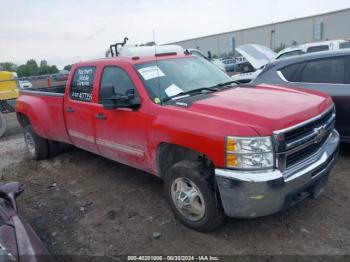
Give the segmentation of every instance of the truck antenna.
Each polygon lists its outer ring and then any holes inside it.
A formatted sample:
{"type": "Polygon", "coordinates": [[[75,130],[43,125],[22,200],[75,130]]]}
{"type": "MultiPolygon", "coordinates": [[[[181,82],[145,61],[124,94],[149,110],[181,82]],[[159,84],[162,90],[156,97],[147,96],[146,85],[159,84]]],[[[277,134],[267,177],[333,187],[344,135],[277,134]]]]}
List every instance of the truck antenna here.
{"type": "Polygon", "coordinates": [[[156,67],[157,72],[157,76],[158,90],[160,103],[162,106],[163,100],[162,102],[162,97],[160,84],[159,77],[159,70],[160,70],[158,66],[157,52],[156,45],[155,30],[151,31],[153,32],[153,39],[155,54],[156,63],[157,69],[156,67]]]}

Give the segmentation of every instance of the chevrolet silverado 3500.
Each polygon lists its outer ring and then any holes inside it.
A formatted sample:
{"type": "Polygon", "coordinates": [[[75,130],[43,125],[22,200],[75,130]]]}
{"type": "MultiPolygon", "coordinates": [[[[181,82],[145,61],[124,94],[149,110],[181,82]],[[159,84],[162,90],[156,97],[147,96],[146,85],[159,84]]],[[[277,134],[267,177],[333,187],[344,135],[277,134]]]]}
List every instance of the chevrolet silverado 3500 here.
{"type": "Polygon", "coordinates": [[[144,56],[132,55],[77,63],[72,68],[65,87],[21,90],[16,105],[17,117],[24,130],[25,143],[33,159],[40,160],[59,153],[60,143],[68,143],[88,151],[153,174],[164,180],[164,192],[171,209],[183,224],[198,231],[207,232],[213,230],[224,221],[225,216],[251,218],[268,215],[289,207],[308,197],[316,197],[324,188],[338,152],[339,136],[334,128],[335,114],[333,102],[328,95],[314,91],[271,86],[239,86],[223,72],[206,60],[189,54],[165,52],[159,46],[154,54],[144,56]]]}

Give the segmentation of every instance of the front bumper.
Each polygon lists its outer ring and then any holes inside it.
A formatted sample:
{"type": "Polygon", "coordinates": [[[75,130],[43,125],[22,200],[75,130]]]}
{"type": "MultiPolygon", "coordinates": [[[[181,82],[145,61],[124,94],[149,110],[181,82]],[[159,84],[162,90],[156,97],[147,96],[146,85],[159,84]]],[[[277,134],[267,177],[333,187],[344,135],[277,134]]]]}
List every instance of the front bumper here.
{"type": "Polygon", "coordinates": [[[339,141],[339,134],[334,129],[318,152],[312,158],[312,160],[306,160],[299,164],[294,173],[287,176],[277,169],[273,170],[248,171],[221,169],[215,169],[216,178],[222,202],[226,215],[230,217],[241,217],[250,218],[264,216],[278,212],[295,204],[308,197],[317,197],[323,189],[327,182],[328,177],[338,155],[339,141]]]}

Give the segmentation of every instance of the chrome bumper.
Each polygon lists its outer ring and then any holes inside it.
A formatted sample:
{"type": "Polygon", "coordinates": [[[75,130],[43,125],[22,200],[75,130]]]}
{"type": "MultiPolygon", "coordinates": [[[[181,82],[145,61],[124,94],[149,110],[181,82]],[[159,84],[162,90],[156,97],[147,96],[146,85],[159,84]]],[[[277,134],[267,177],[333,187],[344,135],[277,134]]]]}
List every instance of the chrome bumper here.
{"type": "Polygon", "coordinates": [[[294,173],[287,176],[278,169],[273,170],[251,171],[248,172],[239,170],[215,169],[216,179],[224,209],[227,216],[232,217],[246,217],[250,218],[264,216],[275,213],[291,206],[299,202],[307,197],[316,197],[323,189],[327,182],[328,176],[332,168],[337,157],[339,144],[339,134],[335,129],[329,136],[318,152],[309,159],[305,160],[296,167],[293,167],[294,173]]]}

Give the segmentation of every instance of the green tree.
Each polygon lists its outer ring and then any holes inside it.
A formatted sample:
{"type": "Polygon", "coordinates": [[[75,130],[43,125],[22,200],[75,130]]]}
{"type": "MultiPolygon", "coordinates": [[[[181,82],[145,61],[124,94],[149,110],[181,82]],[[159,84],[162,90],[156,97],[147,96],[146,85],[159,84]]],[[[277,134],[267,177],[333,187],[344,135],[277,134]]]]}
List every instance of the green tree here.
{"type": "Polygon", "coordinates": [[[49,73],[52,74],[58,73],[59,71],[56,65],[52,65],[51,67],[50,65],[49,73]]]}
{"type": "Polygon", "coordinates": [[[50,66],[46,60],[44,60],[40,61],[40,68],[37,63],[34,59],[29,59],[26,64],[22,65],[20,65],[17,69],[17,73],[19,77],[32,76],[49,74],[58,73],[59,71],[56,65],[52,65],[50,66]]]}
{"type": "Polygon", "coordinates": [[[49,68],[48,64],[46,60],[41,60],[40,64],[39,73],[41,75],[45,74],[49,74],[50,72],[50,66],[49,68]]]}
{"type": "Polygon", "coordinates": [[[0,63],[0,70],[9,71],[16,71],[17,69],[17,65],[11,62],[2,62],[4,63],[0,63]]]}
{"type": "Polygon", "coordinates": [[[27,66],[25,65],[20,65],[17,69],[17,73],[18,77],[21,77],[30,76],[30,73],[27,66]]]}
{"type": "Polygon", "coordinates": [[[27,68],[28,71],[30,75],[38,75],[39,73],[39,68],[37,62],[33,59],[29,59],[31,60],[28,60],[26,64],[27,68]]]}
{"type": "Polygon", "coordinates": [[[71,70],[72,65],[66,65],[66,67],[65,65],[63,69],[69,71],[71,70]]]}

